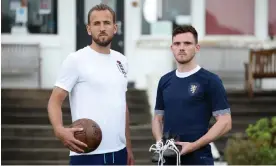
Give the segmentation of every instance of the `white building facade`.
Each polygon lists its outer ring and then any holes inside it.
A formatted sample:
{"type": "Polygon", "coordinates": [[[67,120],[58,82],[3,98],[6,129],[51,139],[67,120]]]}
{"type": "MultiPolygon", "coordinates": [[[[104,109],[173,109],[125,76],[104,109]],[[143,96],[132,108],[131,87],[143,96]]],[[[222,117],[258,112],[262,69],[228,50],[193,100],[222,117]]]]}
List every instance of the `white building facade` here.
{"type": "MultiPolygon", "coordinates": [[[[119,14],[121,19],[117,23],[121,25],[120,32],[121,37],[115,40],[113,44],[121,47],[121,52],[125,54],[129,61],[129,81],[135,83],[135,87],[139,89],[145,89],[150,91],[150,98],[153,98],[156,88],[156,84],[161,75],[175,68],[174,59],[170,51],[171,34],[174,24],[191,24],[196,28],[199,34],[199,40],[202,46],[202,52],[197,57],[200,65],[212,71],[219,72],[236,72],[243,76],[244,68],[244,63],[248,61],[248,55],[249,46],[257,42],[257,46],[267,47],[276,46],[275,40],[270,40],[271,36],[276,36],[276,12],[272,10],[276,5],[275,0],[222,0],[189,0],[148,0],[155,3],[157,16],[159,21],[151,23],[147,23],[144,17],[147,11],[143,11],[146,0],[55,0],[49,0],[50,6],[50,12],[54,12],[54,8],[56,8],[56,33],[49,32],[47,33],[26,33],[22,31],[14,29],[9,32],[2,32],[1,37],[2,48],[9,44],[38,45],[40,62],[39,75],[29,74],[2,75],[2,88],[35,88],[52,89],[61,64],[64,59],[68,54],[89,43],[87,39],[82,39],[78,31],[85,35],[85,29],[83,29],[88,11],[92,6],[101,2],[109,4],[119,14]],[[80,31],[78,29],[79,23],[83,25],[80,31]],[[37,83],[38,78],[40,83],[37,83]]],[[[276,79],[263,82],[262,88],[276,88],[276,79]]],[[[9,11],[17,4],[8,3],[9,11]]],[[[38,15],[45,10],[40,4],[38,15]]],[[[44,19],[45,14],[44,12],[43,21],[52,19],[50,18],[44,19]]],[[[2,65],[6,62],[2,60],[2,65]]],[[[29,8],[28,13],[32,12],[29,8]]]]}

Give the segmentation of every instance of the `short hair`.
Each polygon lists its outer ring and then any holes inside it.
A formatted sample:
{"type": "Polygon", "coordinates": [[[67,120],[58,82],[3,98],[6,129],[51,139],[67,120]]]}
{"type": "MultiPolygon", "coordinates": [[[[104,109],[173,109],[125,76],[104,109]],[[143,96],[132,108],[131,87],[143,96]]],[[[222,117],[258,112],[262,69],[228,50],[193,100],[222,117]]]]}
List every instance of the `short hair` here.
{"type": "Polygon", "coordinates": [[[90,17],[92,12],[95,11],[100,11],[107,10],[112,14],[113,18],[113,23],[117,22],[116,21],[116,15],[113,9],[107,5],[102,3],[100,4],[95,6],[90,9],[88,13],[88,24],[90,24],[90,17]]]}
{"type": "Polygon", "coordinates": [[[174,29],[172,34],[172,38],[179,34],[191,32],[189,33],[192,33],[194,37],[196,43],[198,43],[198,34],[196,30],[193,26],[189,25],[184,25],[186,26],[179,26],[174,29]]]}

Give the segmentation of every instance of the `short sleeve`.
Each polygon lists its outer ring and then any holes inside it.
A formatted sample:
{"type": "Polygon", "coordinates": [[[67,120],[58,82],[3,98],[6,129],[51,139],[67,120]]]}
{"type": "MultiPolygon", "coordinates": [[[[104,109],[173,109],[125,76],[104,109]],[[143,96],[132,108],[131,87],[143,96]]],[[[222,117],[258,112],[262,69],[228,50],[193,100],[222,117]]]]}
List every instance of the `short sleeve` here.
{"type": "Polygon", "coordinates": [[[71,92],[72,89],[76,83],[78,79],[78,76],[77,63],[75,58],[74,55],[70,54],[63,62],[60,70],[56,81],[55,86],[63,89],[69,92],[71,92]]]}
{"type": "Polygon", "coordinates": [[[208,87],[208,96],[212,111],[212,115],[215,116],[221,115],[227,113],[231,113],[230,111],[230,107],[228,102],[227,97],[226,91],[220,78],[219,77],[215,77],[215,78],[210,79],[208,87]]]}
{"type": "Polygon", "coordinates": [[[156,99],[155,110],[156,115],[157,114],[162,114],[163,116],[164,112],[164,104],[163,95],[162,84],[162,80],[161,78],[158,84],[157,91],[156,99]]]}

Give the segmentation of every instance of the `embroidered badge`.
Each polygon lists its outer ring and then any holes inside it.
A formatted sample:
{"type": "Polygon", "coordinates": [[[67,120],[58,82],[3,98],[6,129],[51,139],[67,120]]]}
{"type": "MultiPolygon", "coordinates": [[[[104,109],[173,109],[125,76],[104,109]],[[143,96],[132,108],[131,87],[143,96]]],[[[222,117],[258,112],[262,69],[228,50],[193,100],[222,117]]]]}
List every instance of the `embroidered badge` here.
{"type": "Polygon", "coordinates": [[[192,95],[196,95],[194,94],[198,93],[200,87],[198,83],[191,83],[188,90],[191,96],[192,95]]]}
{"type": "Polygon", "coordinates": [[[124,76],[125,77],[127,77],[127,74],[121,62],[119,61],[117,61],[117,66],[119,70],[124,76]]]}

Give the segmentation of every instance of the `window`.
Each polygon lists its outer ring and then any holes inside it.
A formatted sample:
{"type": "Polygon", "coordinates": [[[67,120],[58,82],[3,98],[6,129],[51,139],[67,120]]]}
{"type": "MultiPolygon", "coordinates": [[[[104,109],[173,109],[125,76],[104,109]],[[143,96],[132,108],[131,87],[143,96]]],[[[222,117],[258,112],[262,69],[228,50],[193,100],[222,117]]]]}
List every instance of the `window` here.
{"type": "Polygon", "coordinates": [[[268,14],[269,26],[268,24],[269,30],[268,29],[269,36],[276,36],[276,9],[275,11],[276,1],[274,0],[269,0],[269,10],[268,8],[269,12],[268,14]]]}
{"type": "Polygon", "coordinates": [[[11,33],[12,29],[12,27],[20,25],[22,25],[22,23],[16,21],[16,10],[22,5],[26,4],[27,10],[27,17],[26,15],[27,21],[26,26],[29,33],[38,34],[57,34],[57,0],[2,0],[1,3],[1,15],[2,33],[11,33]]]}
{"type": "Polygon", "coordinates": [[[206,35],[254,35],[254,15],[255,1],[253,0],[217,0],[206,0],[206,35]]]}
{"type": "Polygon", "coordinates": [[[169,20],[174,21],[176,17],[176,16],[183,15],[190,15],[191,11],[191,0],[162,0],[162,14],[160,20],[169,20]]]}
{"type": "MultiPolygon", "coordinates": [[[[182,16],[184,16],[184,17],[189,19],[191,15],[191,0],[156,0],[158,20],[159,22],[163,21],[167,22],[159,25],[154,25],[158,27],[158,28],[153,31],[156,33],[160,32],[166,34],[171,33],[172,29],[176,26],[178,16],[182,16]],[[169,25],[170,24],[172,25],[171,29],[169,25]],[[165,32],[168,31],[170,32],[165,32]]],[[[142,34],[151,34],[151,24],[146,21],[142,11],[142,16],[142,29],[142,34]]],[[[143,6],[146,0],[142,0],[141,4],[143,6]]],[[[143,10],[143,7],[140,9],[143,10]]],[[[182,17],[182,21],[183,19],[183,17],[182,17]]],[[[153,0],[148,0],[151,1],[153,0]]]]}

